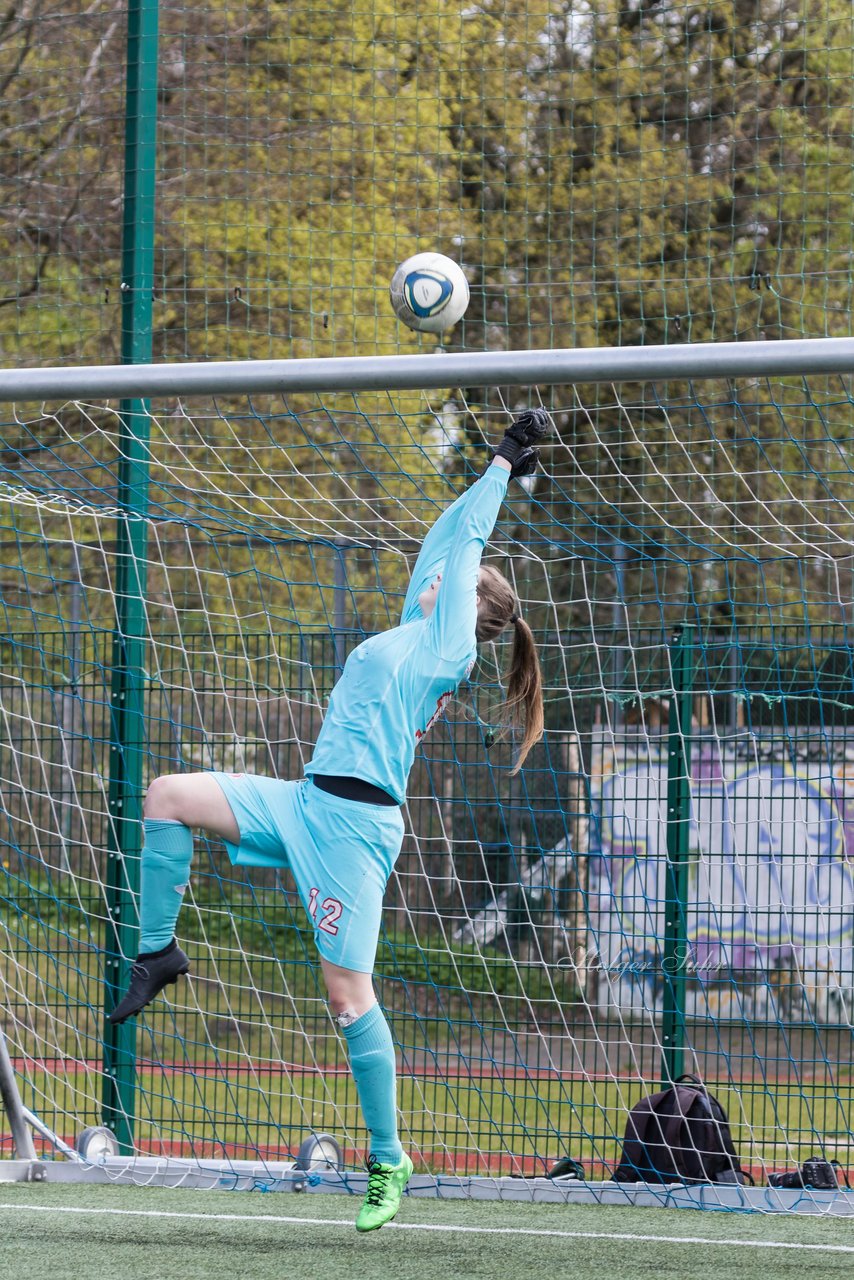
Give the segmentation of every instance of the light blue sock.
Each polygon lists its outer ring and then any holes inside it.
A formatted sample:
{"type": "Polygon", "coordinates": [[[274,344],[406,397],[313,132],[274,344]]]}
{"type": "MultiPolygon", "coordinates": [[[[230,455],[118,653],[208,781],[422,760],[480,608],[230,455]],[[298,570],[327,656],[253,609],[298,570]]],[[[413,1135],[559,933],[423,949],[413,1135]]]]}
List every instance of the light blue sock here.
{"type": "Polygon", "coordinates": [[[394,1048],[390,1030],[379,1005],[375,1005],[343,1031],[348,1045],[351,1069],[356,1085],[364,1121],[370,1133],[370,1154],[382,1163],[396,1165],[401,1162],[403,1151],[397,1134],[396,1067],[394,1048]]]}
{"type": "Polygon", "coordinates": [[[188,880],[193,850],[193,838],[191,830],[185,825],[175,820],[144,820],[144,842],[141,857],[140,937],[139,953],[148,953],[161,950],[171,942],[188,880]]]}

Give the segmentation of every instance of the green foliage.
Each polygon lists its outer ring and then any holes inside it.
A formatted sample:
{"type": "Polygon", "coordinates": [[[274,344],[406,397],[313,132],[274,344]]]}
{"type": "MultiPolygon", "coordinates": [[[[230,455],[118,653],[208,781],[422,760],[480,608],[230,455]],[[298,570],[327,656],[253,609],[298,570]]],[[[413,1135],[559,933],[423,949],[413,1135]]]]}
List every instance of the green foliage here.
{"type": "MultiPolygon", "coordinates": [[[[162,11],[154,351],[159,359],[332,355],[436,348],[395,321],[385,293],[394,264],[417,248],[443,248],[463,261],[474,288],[469,317],[448,342],[470,348],[665,343],[848,333],[851,304],[850,240],[854,209],[850,142],[854,110],[854,17],[848,0],[725,0],[686,4],[520,0],[463,7],[443,0],[426,12],[412,0],[317,6],[213,1],[189,25],[185,9],[162,11]]],[[[347,563],[367,627],[387,622],[377,563],[387,592],[403,586],[408,554],[450,490],[423,402],[412,393],[384,401],[273,404],[210,406],[211,430],[168,405],[152,424],[152,510],[189,530],[149,578],[155,630],[175,629],[169,610],[179,608],[190,631],[216,616],[276,616],[285,625],[324,623],[335,612],[332,561],[305,549],[309,541],[346,538],[361,543],[347,563]],[[262,540],[292,539],[290,590],[262,540]],[[237,527],[238,537],[224,552],[221,531],[237,527]]],[[[701,591],[720,624],[786,603],[794,570],[763,565],[810,544],[803,506],[826,500],[824,475],[850,415],[827,415],[822,389],[803,407],[797,383],[781,383],[734,407],[722,395],[712,413],[671,383],[666,409],[649,389],[579,388],[554,394],[561,439],[573,446],[573,469],[538,489],[540,536],[591,554],[621,538],[626,547],[625,596],[648,620],[666,595],[680,616],[698,591],[689,561],[711,559],[701,591]],[[762,533],[771,504],[779,529],[762,533]]],[[[16,183],[0,233],[8,280],[0,311],[0,358],[9,363],[115,358],[119,291],[122,84],[116,68],[124,30],[116,20],[81,7],[79,20],[16,9],[0,33],[3,90],[0,166],[16,183]]],[[[69,410],[5,424],[5,478],[41,495],[58,490],[103,508],[115,498],[118,432],[114,416],[69,410]]],[[[99,547],[82,551],[82,574],[95,588],[92,624],[110,626],[110,588],[99,547]]],[[[488,413],[506,408],[498,391],[479,392],[454,422],[476,452],[488,413]]],[[[575,567],[563,559],[532,594],[573,602],[575,567]]],[[[18,534],[43,537],[38,518],[18,506],[10,522],[18,534]]],[[[45,575],[73,576],[58,548],[45,575]]]]}
{"type": "Polygon", "coordinates": [[[851,76],[854,36],[850,6],[833,2],[819,15],[799,0],[783,5],[624,5],[614,0],[583,11],[570,3],[549,14],[547,55],[515,71],[530,104],[523,146],[511,147],[504,182],[492,172],[481,193],[484,257],[496,272],[520,269],[509,257],[517,243],[524,251],[524,283],[506,317],[520,337],[533,322],[558,345],[677,342],[844,332],[852,187],[847,128],[852,108],[851,76]],[[552,298],[563,296],[561,310],[549,313],[552,298]]]}
{"type": "MultiPolygon", "coordinates": [[[[164,8],[161,20],[158,233],[155,346],[160,359],[387,352],[419,343],[394,320],[384,292],[395,263],[417,248],[436,247],[462,256],[476,293],[464,336],[470,346],[582,345],[846,333],[852,200],[850,156],[854,31],[848,0],[830,0],[818,10],[804,0],[727,0],[683,5],[524,1],[464,7],[443,0],[426,12],[412,1],[293,6],[214,0],[188,24],[185,10],[164,8]]],[[[121,192],[122,24],[81,6],[79,21],[14,9],[0,36],[0,65],[4,78],[0,162],[21,193],[0,227],[6,278],[0,326],[5,361],[52,363],[115,356],[121,192]]]]}

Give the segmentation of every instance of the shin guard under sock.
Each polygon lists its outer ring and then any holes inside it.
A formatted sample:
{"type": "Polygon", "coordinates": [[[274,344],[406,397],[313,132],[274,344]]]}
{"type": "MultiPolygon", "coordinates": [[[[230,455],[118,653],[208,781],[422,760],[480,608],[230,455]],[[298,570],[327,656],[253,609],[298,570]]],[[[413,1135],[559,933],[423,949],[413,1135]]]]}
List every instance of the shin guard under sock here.
{"type": "Polygon", "coordinates": [[[364,1119],[371,1136],[369,1153],[382,1163],[396,1165],[401,1162],[403,1151],[397,1134],[396,1065],[392,1037],[386,1020],[378,1004],[376,1004],[343,1031],[349,1050],[351,1070],[355,1081],[364,1119]]]}
{"type": "Polygon", "coordinates": [[[144,954],[160,951],[171,942],[188,880],[193,850],[193,836],[189,828],[182,823],[169,820],[149,820],[144,821],[144,842],[141,857],[140,933],[139,953],[144,954]]]}

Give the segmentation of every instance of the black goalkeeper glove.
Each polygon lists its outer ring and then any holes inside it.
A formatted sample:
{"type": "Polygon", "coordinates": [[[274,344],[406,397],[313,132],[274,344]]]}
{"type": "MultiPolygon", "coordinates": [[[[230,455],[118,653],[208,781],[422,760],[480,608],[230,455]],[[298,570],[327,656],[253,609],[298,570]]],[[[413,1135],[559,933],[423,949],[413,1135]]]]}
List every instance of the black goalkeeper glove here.
{"type": "Polygon", "coordinates": [[[515,461],[511,461],[499,446],[493,453],[493,458],[501,457],[510,462],[511,469],[510,476],[515,479],[531,475],[536,471],[539,460],[539,451],[534,447],[523,448],[515,454],[515,461]]]}
{"type": "Polygon", "coordinates": [[[539,443],[552,427],[550,415],[540,407],[522,412],[508,428],[494,455],[508,461],[513,469],[514,477],[531,474],[536,465],[536,460],[525,470],[517,472],[516,468],[521,459],[523,453],[539,443]]]}

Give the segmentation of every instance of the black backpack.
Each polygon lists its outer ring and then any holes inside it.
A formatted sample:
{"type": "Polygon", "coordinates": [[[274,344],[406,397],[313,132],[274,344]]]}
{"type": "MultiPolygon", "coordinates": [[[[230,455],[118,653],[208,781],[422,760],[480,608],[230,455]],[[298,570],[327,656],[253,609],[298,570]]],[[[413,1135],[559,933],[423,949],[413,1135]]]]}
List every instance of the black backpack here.
{"type": "Polygon", "coordinates": [[[696,1077],[684,1074],[672,1087],[643,1099],[629,1112],[621,1160],[612,1177],[617,1182],[744,1183],[749,1176],[742,1170],[733,1142],[727,1117],[721,1105],[696,1077]]]}

